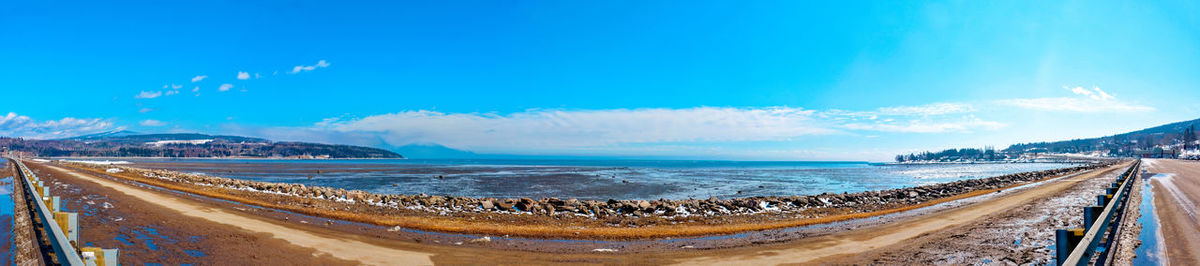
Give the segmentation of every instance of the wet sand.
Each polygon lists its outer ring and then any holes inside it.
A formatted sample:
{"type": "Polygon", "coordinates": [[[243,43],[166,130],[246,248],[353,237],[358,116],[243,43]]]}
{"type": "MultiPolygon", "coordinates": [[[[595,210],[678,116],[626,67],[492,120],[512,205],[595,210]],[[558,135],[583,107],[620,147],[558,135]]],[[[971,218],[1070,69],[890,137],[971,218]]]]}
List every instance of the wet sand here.
{"type": "Polygon", "coordinates": [[[1168,263],[1172,265],[1200,265],[1200,214],[1197,213],[1200,209],[1200,176],[1200,162],[1192,161],[1157,159],[1159,160],[1149,160],[1148,171],[1162,175],[1156,175],[1149,180],[1153,188],[1155,212],[1159,219],[1161,232],[1165,239],[1163,245],[1168,263]]]}
{"type": "MultiPolygon", "coordinates": [[[[864,252],[942,230],[950,226],[978,223],[982,217],[1027,202],[1035,191],[1049,192],[1064,186],[1051,181],[1019,190],[1007,191],[991,198],[979,197],[978,202],[908,212],[878,219],[863,219],[825,227],[802,230],[768,230],[730,238],[696,239],[677,242],[651,241],[607,242],[569,242],[507,240],[497,236],[494,241],[472,243],[470,236],[410,238],[411,232],[373,229],[369,226],[320,222],[298,223],[302,216],[255,210],[224,203],[160,191],[147,186],[75,171],[30,164],[31,168],[65,184],[64,191],[92,191],[81,195],[106,195],[114,207],[97,209],[96,214],[89,216],[81,215],[81,224],[98,228],[111,227],[107,231],[82,229],[81,240],[109,239],[125,230],[140,226],[123,221],[161,221],[150,224],[169,239],[189,239],[189,232],[211,232],[204,235],[232,235],[236,237],[202,239],[191,247],[207,254],[191,261],[220,261],[232,257],[231,263],[258,263],[281,256],[294,259],[293,264],[341,264],[350,262],[329,255],[311,256],[319,244],[290,238],[315,236],[336,241],[358,241],[365,245],[396,250],[414,260],[404,264],[470,264],[484,262],[503,264],[557,263],[643,264],[744,262],[712,259],[744,254],[775,255],[768,262],[803,262],[851,252],[864,252]],[[847,246],[853,248],[810,252],[816,248],[831,243],[820,239],[837,239],[854,242],[847,246]],[[221,219],[234,218],[257,221],[258,226],[240,228],[223,223],[221,219]],[[117,222],[90,217],[106,217],[99,213],[112,213],[125,219],[117,222]],[[138,211],[121,214],[126,205],[138,211]],[[273,253],[260,252],[265,246],[277,251],[273,253]],[[569,250],[553,249],[556,246],[574,246],[569,250]],[[868,238],[871,244],[862,244],[868,238]]],[[[188,256],[183,250],[177,252],[162,248],[158,251],[137,247],[143,243],[132,240],[137,244],[127,248],[145,255],[165,253],[188,256]]],[[[1097,177],[1099,171],[1093,171],[1070,179],[1097,177]]],[[[96,241],[101,246],[124,245],[117,240],[108,240],[107,244],[96,241]]],[[[354,261],[360,263],[371,259],[358,257],[354,261]]],[[[146,257],[143,262],[161,262],[146,257]]],[[[352,253],[342,258],[355,258],[352,253]]]]}

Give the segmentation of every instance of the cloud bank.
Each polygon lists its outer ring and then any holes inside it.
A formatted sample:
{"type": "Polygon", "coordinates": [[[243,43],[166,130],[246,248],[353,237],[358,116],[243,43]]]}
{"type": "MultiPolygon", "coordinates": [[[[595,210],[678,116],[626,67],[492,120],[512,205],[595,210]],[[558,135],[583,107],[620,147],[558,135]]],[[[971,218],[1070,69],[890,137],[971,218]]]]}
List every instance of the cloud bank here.
{"type": "Polygon", "coordinates": [[[1097,113],[1106,112],[1111,113],[1134,112],[1147,112],[1156,110],[1153,107],[1129,103],[1119,100],[1113,95],[1106,92],[1097,87],[1090,90],[1080,87],[1071,88],[1065,87],[1063,88],[1072,92],[1076,97],[1023,98],[999,100],[998,104],[1034,110],[1049,111],[1078,112],[1081,113],[1097,113]]]}
{"type": "Polygon", "coordinates": [[[93,118],[92,119],[67,117],[58,120],[36,121],[27,116],[19,115],[10,111],[7,115],[0,117],[0,135],[6,136],[32,138],[39,139],[48,139],[63,138],[96,133],[106,131],[113,129],[113,124],[105,120],[93,118]]]}
{"type": "Polygon", "coordinates": [[[833,110],[821,111],[789,107],[738,108],[720,107],[616,109],[586,110],[557,110],[537,109],[507,114],[483,113],[447,113],[425,110],[409,111],[356,118],[329,118],[308,127],[290,128],[234,128],[232,132],[280,139],[363,145],[392,146],[434,143],[457,149],[488,153],[588,154],[600,153],[666,154],[673,153],[698,154],[713,146],[694,143],[732,143],[789,141],[809,136],[858,134],[864,132],[942,133],[997,129],[1005,125],[967,115],[956,115],[974,110],[971,105],[946,103],[921,106],[893,107],[863,112],[852,112],[833,110]]]}

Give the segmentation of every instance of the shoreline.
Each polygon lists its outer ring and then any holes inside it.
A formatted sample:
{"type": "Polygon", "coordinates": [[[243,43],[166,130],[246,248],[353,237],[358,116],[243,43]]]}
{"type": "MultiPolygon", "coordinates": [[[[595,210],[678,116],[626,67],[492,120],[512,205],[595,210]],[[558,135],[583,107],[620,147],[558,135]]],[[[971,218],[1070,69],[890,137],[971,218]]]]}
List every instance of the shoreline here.
{"type": "Polygon", "coordinates": [[[201,195],[318,216],[383,226],[440,232],[491,235],[507,235],[540,238],[591,239],[648,239],[692,236],[725,235],[751,231],[785,228],[842,221],[900,212],[990,193],[1066,173],[1095,169],[1111,164],[1101,164],[1008,175],[900,189],[843,194],[778,197],[761,197],[697,200],[617,200],[601,201],[546,198],[540,200],[451,197],[420,195],[383,195],[329,188],[277,183],[267,183],[123,166],[91,165],[59,162],[54,164],[201,195]],[[113,168],[123,169],[118,173],[107,172],[113,168]]]}

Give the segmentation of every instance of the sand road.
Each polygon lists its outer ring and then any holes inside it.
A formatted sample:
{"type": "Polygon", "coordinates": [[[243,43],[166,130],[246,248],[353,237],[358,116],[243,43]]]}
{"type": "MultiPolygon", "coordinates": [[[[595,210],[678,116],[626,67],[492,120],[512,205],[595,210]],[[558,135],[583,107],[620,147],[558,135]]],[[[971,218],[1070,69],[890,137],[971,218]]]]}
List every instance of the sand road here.
{"type": "Polygon", "coordinates": [[[392,265],[399,263],[410,265],[432,265],[431,254],[377,245],[342,237],[316,234],[312,232],[293,228],[202,205],[195,202],[151,192],[129,185],[87,175],[54,166],[45,165],[46,167],[110,188],[159,206],[175,210],[186,216],[190,216],[255,232],[271,233],[274,237],[298,246],[312,248],[338,258],[374,265],[392,265]]]}
{"type": "Polygon", "coordinates": [[[1165,239],[1163,245],[1169,265],[1200,265],[1200,218],[1199,211],[1200,195],[1200,162],[1194,161],[1155,159],[1147,161],[1147,171],[1157,174],[1149,180],[1153,190],[1155,211],[1159,219],[1160,229],[1165,239]]]}

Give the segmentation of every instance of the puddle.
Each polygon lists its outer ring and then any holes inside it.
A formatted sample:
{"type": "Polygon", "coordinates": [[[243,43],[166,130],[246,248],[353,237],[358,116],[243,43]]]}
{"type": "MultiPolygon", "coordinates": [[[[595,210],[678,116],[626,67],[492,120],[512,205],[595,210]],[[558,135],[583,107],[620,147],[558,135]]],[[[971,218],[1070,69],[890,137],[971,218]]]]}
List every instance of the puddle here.
{"type": "MultiPolygon", "coordinates": [[[[1149,179],[1144,179],[1142,190],[1140,206],[1140,217],[1138,221],[1142,226],[1138,238],[1143,243],[1135,249],[1136,256],[1133,261],[1133,265],[1166,265],[1162,258],[1163,254],[1162,240],[1163,238],[1159,229],[1159,222],[1154,210],[1152,186],[1149,183],[1149,179]]],[[[1156,177],[1163,174],[1156,174],[1156,177]]]]}
{"type": "Polygon", "coordinates": [[[184,250],[184,252],[190,256],[195,257],[205,257],[206,255],[204,252],[196,250],[184,250]]]}
{"type": "Polygon", "coordinates": [[[121,242],[126,245],[132,246],[136,244],[131,241],[130,241],[128,236],[124,234],[120,234],[113,239],[121,242]]]}
{"type": "MultiPolygon", "coordinates": [[[[139,230],[130,230],[133,235],[132,239],[139,240],[144,243],[149,250],[158,251],[159,249],[159,244],[163,244],[170,245],[178,242],[163,235],[159,234],[156,228],[147,227],[143,227],[139,230]]],[[[127,245],[136,245],[130,238],[128,235],[122,234],[114,238],[115,239],[127,245]]]]}

